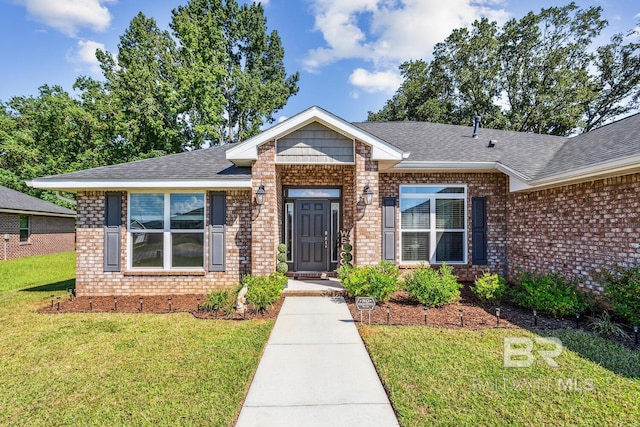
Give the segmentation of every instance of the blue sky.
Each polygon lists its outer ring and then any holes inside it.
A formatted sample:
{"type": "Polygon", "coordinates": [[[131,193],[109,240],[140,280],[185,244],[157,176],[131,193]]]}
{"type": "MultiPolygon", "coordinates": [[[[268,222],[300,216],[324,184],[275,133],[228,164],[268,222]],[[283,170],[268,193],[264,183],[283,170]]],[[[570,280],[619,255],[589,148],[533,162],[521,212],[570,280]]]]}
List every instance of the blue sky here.
{"type": "MultiPolygon", "coordinates": [[[[365,121],[368,111],[378,111],[401,83],[397,65],[408,59],[429,58],[434,44],[442,40],[455,28],[466,26],[483,15],[501,23],[512,17],[519,18],[532,9],[537,12],[543,7],[564,5],[570,2],[537,0],[269,0],[263,2],[270,30],[278,30],[285,48],[285,64],[288,72],[300,71],[300,90],[276,116],[280,118],[293,115],[313,105],[318,105],[350,121],[365,121]]],[[[34,95],[42,84],[59,85],[70,92],[78,75],[101,76],[93,53],[97,47],[116,53],[119,38],[138,11],[156,19],[161,29],[167,29],[172,9],[188,1],[181,0],[0,0],[0,101],[6,101],[13,96],[34,95]]],[[[637,29],[632,38],[640,41],[640,2],[636,0],[576,0],[581,7],[601,6],[610,25],[602,36],[605,41],[614,33],[637,29]]]]}

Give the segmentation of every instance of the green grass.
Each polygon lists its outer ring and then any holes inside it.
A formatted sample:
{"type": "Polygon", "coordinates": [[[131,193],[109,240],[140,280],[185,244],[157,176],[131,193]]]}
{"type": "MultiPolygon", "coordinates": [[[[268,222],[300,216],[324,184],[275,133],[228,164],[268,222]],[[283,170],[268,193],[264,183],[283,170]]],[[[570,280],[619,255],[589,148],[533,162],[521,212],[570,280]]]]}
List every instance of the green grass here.
{"type": "Polygon", "coordinates": [[[2,329],[0,336],[0,425],[48,426],[53,425],[139,425],[144,426],[195,425],[232,426],[272,326],[273,321],[220,322],[197,320],[185,313],[166,315],[142,314],[69,314],[45,315],[34,313],[37,308],[47,304],[50,294],[66,296],[66,289],[73,285],[74,253],[0,262],[0,322],[2,329]]]}
{"type": "Polygon", "coordinates": [[[602,339],[591,334],[569,330],[541,334],[559,337],[565,349],[556,360],[560,366],[552,369],[539,357],[532,366],[525,368],[503,368],[503,338],[516,336],[533,338],[538,335],[525,330],[492,329],[479,331],[448,330],[424,327],[390,327],[360,325],[360,331],[403,426],[447,425],[472,426],[501,425],[636,425],[640,419],[640,353],[602,339]]]}

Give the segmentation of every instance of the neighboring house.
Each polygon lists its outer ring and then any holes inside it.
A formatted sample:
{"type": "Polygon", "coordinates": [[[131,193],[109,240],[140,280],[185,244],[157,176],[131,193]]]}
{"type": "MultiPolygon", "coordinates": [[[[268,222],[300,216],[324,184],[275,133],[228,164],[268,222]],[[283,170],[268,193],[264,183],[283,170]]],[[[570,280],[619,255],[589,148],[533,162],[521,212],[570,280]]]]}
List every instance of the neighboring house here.
{"type": "Polygon", "coordinates": [[[333,271],[339,265],[339,239],[352,242],[355,265],[374,264],[386,259],[406,269],[424,263],[454,265],[461,280],[471,280],[487,268],[513,278],[520,269],[558,272],[580,276],[588,287],[597,290],[588,275],[595,269],[617,262],[628,265],[640,262],[640,114],[573,138],[480,129],[474,139],[472,127],[416,122],[350,123],[315,106],[241,143],[38,179],[31,183],[34,187],[77,192],[78,240],[77,291],[81,295],[194,293],[237,283],[244,274],[268,274],[275,270],[278,243],[287,243],[289,270],[297,274],[333,271]]]}
{"type": "Polygon", "coordinates": [[[75,211],[42,200],[5,187],[0,187],[0,260],[4,260],[36,255],[41,255],[62,252],[73,251],[75,247],[75,211]]]}

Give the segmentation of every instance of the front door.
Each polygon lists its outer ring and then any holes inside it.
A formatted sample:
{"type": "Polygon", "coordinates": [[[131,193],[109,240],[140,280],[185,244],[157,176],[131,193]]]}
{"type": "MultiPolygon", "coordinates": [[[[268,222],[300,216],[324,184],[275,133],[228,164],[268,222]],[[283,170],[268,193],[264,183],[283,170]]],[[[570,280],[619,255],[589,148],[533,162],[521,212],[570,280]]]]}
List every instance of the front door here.
{"type": "Polygon", "coordinates": [[[328,228],[328,210],[329,204],[328,200],[295,200],[296,222],[295,220],[297,241],[296,248],[296,262],[295,271],[327,271],[329,267],[328,264],[329,243],[328,228]]]}

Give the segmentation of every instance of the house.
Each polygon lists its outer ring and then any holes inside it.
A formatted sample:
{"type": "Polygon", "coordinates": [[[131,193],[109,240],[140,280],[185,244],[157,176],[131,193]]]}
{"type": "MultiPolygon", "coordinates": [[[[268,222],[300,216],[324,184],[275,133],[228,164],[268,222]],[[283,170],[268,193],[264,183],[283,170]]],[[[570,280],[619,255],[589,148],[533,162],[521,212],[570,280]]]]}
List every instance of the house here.
{"type": "Polygon", "coordinates": [[[75,211],[42,200],[5,187],[0,186],[0,260],[4,260],[36,255],[73,251],[75,246],[75,211]]]}
{"type": "Polygon", "coordinates": [[[520,269],[558,272],[580,276],[588,288],[599,290],[588,276],[596,268],[614,263],[637,264],[640,260],[640,115],[635,115],[574,138],[570,138],[421,122],[351,123],[315,106],[241,143],[32,180],[35,187],[76,192],[78,218],[77,293],[85,295],[198,293],[237,283],[244,274],[268,274],[275,270],[278,243],[286,243],[289,270],[299,275],[334,271],[340,262],[340,241],[350,241],[355,265],[365,265],[387,260],[409,269],[423,263],[453,265],[461,280],[471,280],[486,268],[513,278],[520,269]]]}

